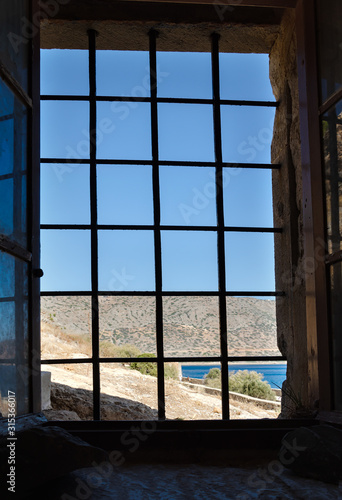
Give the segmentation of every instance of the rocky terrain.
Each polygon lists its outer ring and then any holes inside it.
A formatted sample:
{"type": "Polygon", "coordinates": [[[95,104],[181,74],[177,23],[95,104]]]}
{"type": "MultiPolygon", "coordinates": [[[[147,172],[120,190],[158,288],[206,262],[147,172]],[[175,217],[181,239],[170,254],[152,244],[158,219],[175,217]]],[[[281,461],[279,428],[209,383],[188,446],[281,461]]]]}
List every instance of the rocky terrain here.
{"type": "MultiPolygon", "coordinates": [[[[157,379],[121,365],[106,364],[101,368],[101,419],[106,420],[145,420],[157,418],[157,379]]],[[[75,365],[45,365],[42,369],[52,372],[52,387],[51,396],[52,410],[46,412],[47,417],[53,418],[91,420],[93,416],[91,367],[83,364],[75,365]],[[65,411],[64,415],[58,412],[65,411]],[[75,412],[71,416],[69,412],[75,412]]],[[[165,384],[166,394],[166,415],[168,419],[194,420],[222,418],[220,397],[195,392],[176,380],[166,380],[165,384]]],[[[230,404],[231,419],[264,418],[277,418],[278,412],[261,408],[253,404],[234,401],[230,404]]]]}
{"type": "MultiPolygon", "coordinates": [[[[167,297],[164,302],[165,352],[168,356],[202,355],[219,355],[219,334],[217,297],[167,297]]],[[[42,297],[42,359],[88,359],[92,357],[90,297],[42,297]]],[[[101,363],[101,418],[105,420],[140,420],[157,418],[157,378],[130,369],[129,364],[115,363],[101,363]]],[[[105,347],[129,344],[143,352],[155,353],[154,299],[150,297],[100,297],[100,355],[106,357],[105,347]]],[[[230,354],[277,354],[276,340],[275,307],[274,301],[249,298],[228,298],[227,303],[229,327],[230,354]]],[[[77,363],[73,364],[43,365],[42,370],[52,372],[52,390],[51,395],[52,409],[46,413],[52,418],[92,420],[93,416],[92,375],[92,363],[77,363]]],[[[221,419],[221,400],[219,396],[199,393],[177,380],[170,379],[165,381],[166,399],[166,415],[168,419],[221,419]]],[[[230,406],[231,418],[277,418],[278,412],[271,410],[265,410],[251,403],[233,401],[230,406]]]]}
{"type": "MultiPolygon", "coordinates": [[[[214,356],[220,354],[218,307],[218,299],[214,297],[164,297],[164,351],[166,356],[214,356]]],[[[116,345],[129,344],[136,346],[142,352],[156,353],[155,316],[155,303],[153,297],[100,297],[99,313],[100,329],[100,355],[106,357],[101,351],[108,342],[116,345]]],[[[275,301],[245,297],[227,297],[227,304],[229,354],[234,355],[279,355],[276,339],[276,326],[275,301]]],[[[42,297],[43,359],[48,357],[44,350],[44,334],[46,330],[59,330],[60,337],[85,342],[91,343],[91,309],[89,297],[42,297]]]]}

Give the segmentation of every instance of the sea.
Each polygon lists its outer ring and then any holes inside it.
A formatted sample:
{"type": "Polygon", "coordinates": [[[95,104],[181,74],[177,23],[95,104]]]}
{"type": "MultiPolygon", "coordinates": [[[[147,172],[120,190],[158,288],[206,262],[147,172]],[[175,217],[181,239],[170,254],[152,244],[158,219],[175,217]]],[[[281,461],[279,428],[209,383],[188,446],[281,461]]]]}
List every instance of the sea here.
{"type": "MultiPolygon", "coordinates": [[[[255,371],[263,374],[263,380],[267,381],[272,388],[278,388],[282,386],[282,384],[286,377],[286,363],[279,363],[271,364],[273,363],[257,364],[235,364],[231,363],[229,366],[229,373],[235,372],[241,370],[255,371]]],[[[211,368],[220,368],[220,364],[207,364],[205,365],[182,365],[182,376],[185,377],[201,379],[208,373],[211,368]]]]}

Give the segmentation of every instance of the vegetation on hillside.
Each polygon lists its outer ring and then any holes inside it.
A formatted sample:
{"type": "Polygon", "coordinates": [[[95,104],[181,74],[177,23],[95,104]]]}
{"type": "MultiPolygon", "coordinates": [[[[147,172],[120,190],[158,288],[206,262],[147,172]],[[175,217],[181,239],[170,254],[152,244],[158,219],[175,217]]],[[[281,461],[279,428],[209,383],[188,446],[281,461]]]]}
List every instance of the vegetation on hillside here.
{"type": "MultiPolygon", "coordinates": [[[[130,368],[137,370],[142,374],[157,377],[158,370],[157,367],[157,363],[152,361],[150,362],[145,361],[143,362],[134,362],[130,363],[130,368]]],[[[176,363],[164,363],[164,373],[166,379],[173,379],[178,380],[178,371],[176,363]]],[[[141,358],[156,358],[155,354],[147,353],[143,353],[136,357],[141,358]]]]}
{"type": "MultiPolygon", "coordinates": [[[[254,371],[242,370],[234,372],[229,376],[229,391],[235,392],[261,399],[272,400],[272,401],[276,399],[275,395],[267,381],[263,380],[263,374],[254,371]]],[[[221,370],[218,368],[212,368],[206,376],[205,375],[204,383],[210,387],[221,388],[221,370]]]]}

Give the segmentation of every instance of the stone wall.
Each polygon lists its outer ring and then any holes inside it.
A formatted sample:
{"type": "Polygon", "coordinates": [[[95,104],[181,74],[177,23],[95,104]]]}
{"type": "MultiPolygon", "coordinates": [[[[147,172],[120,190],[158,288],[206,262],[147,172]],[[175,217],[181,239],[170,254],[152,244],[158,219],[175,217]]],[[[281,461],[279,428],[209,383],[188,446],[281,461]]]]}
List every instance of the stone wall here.
{"type": "Polygon", "coordinates": [[[281,352],[288,359],[287,378],[283,393],[282,417],[293,416],[295,406],[308,406],[308,369],[306,335],[305,280],[305,262],[303,254],[302,191],[298,88],[296,49],[295,16],[293,11],[287,10],[283,18],[280,33],[270,53],[270,78],[275,96],[281,103],[276,113],[272,149],[272,163],[281,163],[281,170],[273,172],[273,198],[275,227],[283,227],[283,233],[275,237],[276,289],[285,291],[285,297],[278,297],[276,302],[277,314],[278,345],[281,352]],[[285,394],[293,390],[299,401],[295,402],[285,394]]]}

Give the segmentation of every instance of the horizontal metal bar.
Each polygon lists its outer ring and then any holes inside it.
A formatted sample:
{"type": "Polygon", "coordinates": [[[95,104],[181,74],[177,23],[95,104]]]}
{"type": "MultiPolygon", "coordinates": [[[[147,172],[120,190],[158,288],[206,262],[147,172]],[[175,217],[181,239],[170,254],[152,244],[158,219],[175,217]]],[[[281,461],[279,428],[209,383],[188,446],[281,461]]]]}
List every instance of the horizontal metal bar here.
{"type": "Polygon", "coordinates": [[[41,360],[41,365],[45,364],[49,365],[56,364],[92,364],[93,362],[92,358],[78,358],[74,359],[53,359],[41,360]]]}
{"type": "Polygon", "coordinates": [[[41,158],[40,160],[41,166],[45,164],[72,164],[83,165],[81,164],[89,165],[90,163],[90,158],[88,159],[77,159],[71,158],[73,159],[67,158],[41,158]]]}
{"type": "MultiPolygon", "coordinates": [[[[278,297],[285,296],[285,292],[267,291],[268,292],[262,291],[227,291],[222,294],[228,297],[228,296],[245,297],[253,296],[264,297],[278,297]]],[[[177,296],[192,297],[200,297],[204,296],[213,297],[221,295],[220,291],[167,291],[163,291],[159,294],[164,297],[172,296],[177,297],[177,296]]],[[[158,294],[154,291],[108,291],[100,290],[98,293],[99,296],[147,296],[156,297],[158,294]]],[[[40,295],[49,297],[54,296],[92,296],[92,291],[41,291],[40,295]]]]}
{"type": "MultiPolygon", "coordinates": [[[[163,358],[165,362],[194,363],[222,363],[222,359],[220,356],[200,357],[202,356],[187,357],[167,356],[163,358]]],[[[269,362],[286,361],[286,357],[282,356],[228,356],[227,361],[230,362],[269,362]]],[[[99,363],[125,364],[145,362],[153,362],[157,363],[157,356],[154,358],[105,358],[99,357],[99,363]]],[[[46,359],[41,361],[41,365],[46,364],[50,365],[57,364],[92,364],[92,358],[80,358],[74,359],[46,359]]],[[[5,362],[9,362],[6,359],[5,362]]]]}
{"type": "Polygon", "coordinates": [[[20,100],[25,106],[32,108],[32,100],[27,93],[18,82],[0,61],[0,78],[8,85],[11,90],[20,100]]]}
{"type": "Polygon", "coordinates": [[[90,224],[85,225],[75,224],[41,224],[40,227],[41,230],[88,230],[92,229],[90,224]]]}
{"type": "Polygon", "coordinates": [[[11,114],[0,116],[0,122],[1,122],[13,119],[14,118],[14,114],[13,113],[11,114]]]}
{"type": "Polygon", "coordinates": [[[280,103],[279,101],[265,101],[243,100],[234,100],[220,99],[219,102],[220,105],[237,106],[261,107],[272,107],[276,108],[279,107],[280,103]]]}
{"type": "Polygon", "coordinates": [[[61,95],[57,94],[59,95],[41,95],[40,98],[41,101],[89,101],[89,99],[90,99],[88,95],[61,95]]]}
{"type": "Polygon", "coordinates": [[[20,176],[25,176],[27,175],[27,171],[25,170],[21,170],[21,171],[13,173],[11,173],[0,175],[0,181],[11,179],[14,179],[14,177],[18,178],[20,176]]]}
{"type": "MultiPolygon", "coordinates": [[[[236,168],[271,169],[280,169],[282,165],[281,164],[263,163],[241,163],[223,162],[222,165],[225,168],[231,168],[238,169],[236,168]]],[[[206,167],[215,167],[217,163],[213,162],[186,161],[158,160],[158,166],[165,166],[206,167]]],[[[99,165],[152,165],[152,160],[134,160],[126,159],[128,160],[106,159],[97,159],[96,162],[99,165]]],[[[84,164],[89,165],[91,159],[81,159],[59,158],[41,158],[41,164],[84,164]]]]}
{"type": "Polygon", "coordinates": [[[27,250],[23,247],[14,241],[9,237],[3,234],[0,234],[0,250],[12,255],[13,256],[18,258],[27,262],[31,262],[32,258],[32,254],[27,250]]]}
{"type": "MultiPolygon", "coordinates": [[[[284,229],[280,228],[248,227],[242,227],[228,226],[223,228],[225,232],[235,232],[258,233],[282,233],[284,229]]],[[[182,226],[160,225],[158,228],[164,231],[190,231],[213,232],[218,230],[218,226],[182,226]]],[[[142,230],[155,230],[158,226],[150,225],[102,225],[100,224],[96,226],[97,230],[142,230]]],[[[43,224],[39,227],[43,230],[90,230],[92,225],[53,224],[43,224]]]]}
{"type": "Polygon", "coordinates": [[[285,292],[281,291],[281,292],[272,291],[264,292],[266,291],[261,292],[257,291],[247,291],[249,292],[243,291],[228,291],[224,294],[227,296],[246,297],[255,297],[253,296],[260,297],[282,297],[286,295],[285,292]]]}
{"type": "MultiPolygon", "coordinates": [[[[273,107],[279,107],[280,103],[279,101],[240,100],[220,99],[218,102],[219,105],[229,106],[240,106],[273,107]]],[[[177,98],[157,97],[156,99],[157,103],[164,104],[162,103],[171,104],[190,104],[213,105],[215,100],[212,98],[177,98]]],[[[116,96],[96,96],[96,102],[142,102],[151,103],[152,97],[116,96]]],[[[42,95],[40,100],[47,101],[89,101],[89,96],[51,95],[42,95]]]]}

